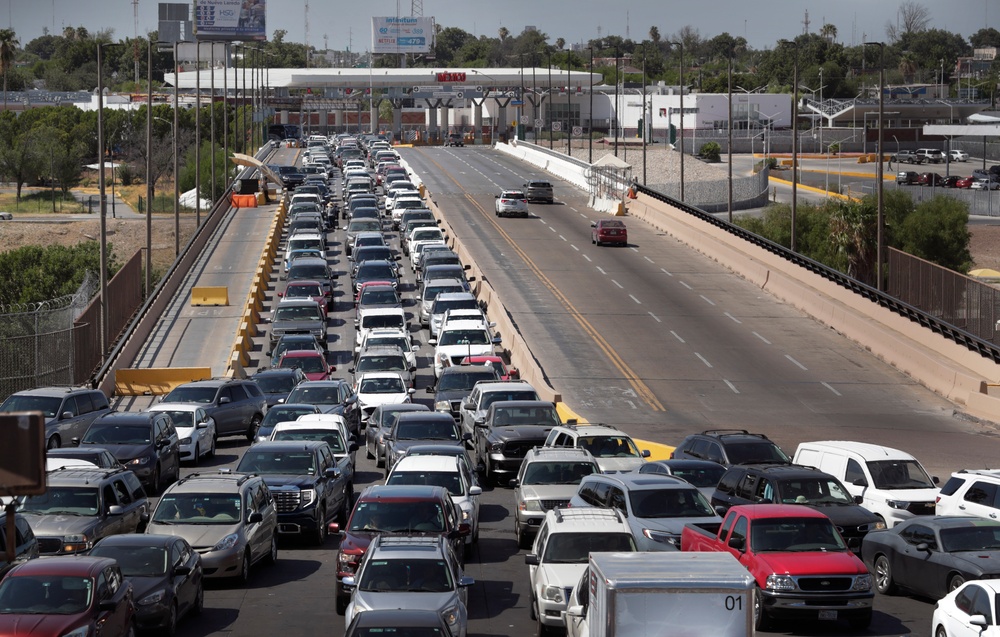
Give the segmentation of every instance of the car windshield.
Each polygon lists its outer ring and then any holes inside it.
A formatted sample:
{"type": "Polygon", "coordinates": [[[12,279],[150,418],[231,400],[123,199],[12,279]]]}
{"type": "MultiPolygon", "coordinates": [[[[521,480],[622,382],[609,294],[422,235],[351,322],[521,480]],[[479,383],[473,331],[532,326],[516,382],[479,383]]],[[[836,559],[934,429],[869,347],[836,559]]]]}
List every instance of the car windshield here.
{"type": "Polygon", "coordinates": [[[335,405],[341,403],[340,391],[338,386],[334,385],[306,386],[300,385],[291,391],[286,401],[289,403],[301,403],[315,405],[335,405]]]}
{"type": "Polygon", "coordinates": [[[681,478],[693,485],[697,487],[713,487],[718,484],[726,470],[721,464],[716,466],[710,466],[687,468],[689,467],[671,467],[671,474],[681,478]]]}
{"type": "Polygon", "coordinates": [[[625,224],[621,221],[617,220],[604,220],[600,223],[602,228],[624,228],[625,224]]]}
{"type": "Polygon", "coordinates": [[[153,514],[151,522],[166,524],[229,525],[241,521],[241,503],[239,495],[232,494],[190,493],[168,494],[162,496],[153,514]]]}
{"type": "Polygon", "coordinates": [[[381,263],[365,262],[360,265],[357,272],[356,280],[392,280],[396,278],[395,272],[391,265],[387,263],[381,263]]]}
{"type": "Polygon", "coordinates": [[[595,464],[590,462],[531,462],[525,469],[521,484],[526,485],[579,484],[585,476],[600,472],[595,464]]]}
{"type": "Polygon", "coordinates": [[[194,416],[195,412],[189,411],[172,410],[168,411],[165,410],[159,413],[167,413],[176,428],[187,427],[187,428],[194,427],[194,416]]]}
{"type": "Polygon", "coordinates": [[[215,398],[217,390],[215,387],[177,387],[164,397],[162,402],[179,402],[205,404],[209,404],[213,402],[215,398]]]}
{"type": "Polygon", "coordinates": [[[994,525],[986,526],[984,522],[984,526],[966,526],[955,528],[941,528],[940,533],[942,550],[946,552],[975,551],[1000,550],[1000,526],[994,525]]]}
{"type": "Polygon", "coordinates": [[[252,379],[256,382],[263,392],[267,394],[287,394],[296,386],[296,380],[294,376],[290,374],[280,373],[282,374],[269,374],[257,376],[252,379]]]}
{"type": "Polygon", "coordinates": [[[90,551],[89,556],[116,558],[122,573],[126,577],[155,577],[165,575],[167,571],[168,553],[165,548],[158,546],[107,546],[100,544],[90,551]]]}
{"type": "Polygon", "coordinates": [[[288,306],[284,307],[280,306],[275,310],[274,322],[289,321],[318,321],[322,320],[321,312],[318,306],[305,305],[299,306],[288,306]]]}
{"type": "Polygon", "coordinates": [[[302,356],[290,356],[282,357],[278,367],[285,369],[298,368],[307,373],[322,373],[327,371],[321,354],[302,356]]]}
{"type": "Polygon", "coordinates": [[[642,489],[630,491],[629,498],[633,514],[640,518],[675,518],[698,517],[714,517],[716,514],[709,503],[697,489],[673,489],[642,489]]]}
{"type": "Polygon", "coordinates": [[[353,532],[381,532],[398,533],[419,532],[440,533],[445,531],[445,522],[444,513],[439,503],[435,501],[418,500],[412,501],[405,500],[372,502],[361,500],[356,506],[349,522],[349,529],[353,532]]]}
{"type": "Polygon", "coordinates": [[[372,290],[365,290],[361,297],[359,303],[365,305],[397,305],[401,302],[395,290],[389,289],[374,289],[372,290]]]}
{"type": "Polygon", "coordinates": [[[75,487],[49,487],[44,494],[19,497],[18,511],[24,513],[31,513],[43,515],[52,514],[64,514],[69,515],[92,516],[98,513],[99,494],[97,488],[75,487]]]}
{"type": "Polygon", "coordinates": [[[744,442],[726,445],[726,452],[731,464],[742,464],[776,462],[785,463],[792,462],[779,447],[769,441],[761,442],[744,442]]]}
{"type": "Polygon", "coordinates": [[[501,407],[494,410],[492,421],[494,425],[505,426],[530,426],[551,427],[559,425],[560,421],[554,407],[501,407]]]}
{"type": "Polygon", "coordinates": [[[537,394],[532,390],[524,391],[490,392],[484,394],[481,402],[480,409],[486,410],[493,402],[501,401],[530,400],[538,400],[537,394]]]}
{"type": "Polygon", "coordinates": [[[465,288],[459,284],[442,284],[440,285],[429,285],[424,287],[423,301],[433,301],[440,293],[464,292],[465,288]]]}
{"type": "Polygon", "coordinates": [[[639,457],[640,455],[633,441],[628,436],[581,436],[578,440],[578,446],[588,451],[595,457],[602,458],[625,457],[639,457]]]}
{"type": "Polygon", "coordinates": [[[362,220],[351,221],[348,227],[348,233],[354,233],[366,231],[381,231],[381,223],[379,220],[365,219],[360,219],[362,220]]]}
{"type": "Polygon", "coordinates": [[[459,390],[464,391],[471,391],[476,382],[483,381],[496,380],[496,375],[491,370],[479,370],[456,373],[442,374],[438,382],[436,389],[438,392],[459,390]]]}
{"type": "Polygon", "coordinates": [[[919,463],[915,460],[884,460],[882,461],[868,461],[867,465],[875,483],[875,487],[879,489],[919,489],[934,488],[933,482],[919,463]]]}
{"type": "Polygon", "coordinates": [[[433,422],[418,422],[403,422],[397,423],[396,429],[394,437],[398,440],[458,440],[455,424],[443,421],[433,422]]]}
{"type": "Polygon", "coordinates": [[[361,250],[357,250],[355,257],[355,262],[362,263],[371,260],[388,260],[392,259],[392,253],[390,249],[377,246],[371,246],[361,250]]]}
{"type": "Polygon", "coordinates": [[[321,238],[311,238],[307,239],[297,238],[293,238],[289,240],[289,247],[292,249],[309,249],[321,252],[323,246],[321,238]]]}
{"type": "Polygon", "coordinates": [[[450,309],[478,309],[478,301],[474,298],[452,299],[441,299],[439,298],[435,300],[431,314],[443,314],[450,309]]]}
{"type": "MultiPolygon", "coordinates": [[[[90,578],[80,577],[67,577],[56,575],[7,577],[0,586],[0,614],[47,615],[73,615],[82,613],[91,606],[93,594],[93,582],[90,578]]],[[[38,619],[39,623],[31,622],[36,627],[41,625],[38,619]]],[[[29,629],[21,628],[14,632],[29,629]]],[[[34,632],[33,628],[27,632],[34,632]]]]}
{"type": "Polygon", "coordinates": [[[405,393],[402,380],[397,377],[389,377],[387,378],[367,378],[362,380],[360,386],[359,393],[372,394],[378,394],[405,393]]]}
{"type": "Polygon", "coordinates": [[[404,317],[400,314],[381,314],[377,315],[366,315],[362,320],[361,326],[363,329],[394,328],[403,329],[405,324],[404,317]]]}
{"type": "Polygon", "coordinates": [[[0,412],[41,411],[46,419],[54,418],[58,416],[58,412],[61,402],[59,397],[12,395],[0,405],[0,412]]]}
{"type": "Polygon", "coordinates": [[[576,533],[568,532],[550,534],[542,561],[548,563],[587,564],[590,552],[632,552],[637,551],[631,534],[615,533],[582,532],[576,533]]]}
{"type": "Polygon", "coordinates": [[[397,346],[405,352],[410,351],[410,343],[408,338],[404,336],[400,336],[396,337],[369,337],[366,342],[366,346],[397,346]]]}
{"type": "Polygon", "coordinates": [[[82,444],[147,444],[151,442],[151,435],[152,429],[151,425],[128,425],[111,424],[105,425],[91,426],[82,439],[82,444]]]}
{"type": "Polygon", "coordinates": [[[290,261],[296,258],[314,257],[322,259],[323,255],[319,249],[298,249],[290,252],[290,261]]]}
{"type": "Polygon", "coordinates": [[[441,628],[434,626],[410,626],[392,625],[380,622],[377,626],[367,627],[358,625],[352,634],[355,637],[445,637],[445,633],[441,628]]]}
{"type": "Polygon", "coordinates": [[[490,343],[489,335],[485,330],[477,329],[470,329],[466,330],[449,330],[441,334],[437,344],[441,346],[460,345],[484,345],[490,343]]]}
{"type": "Polygon", "coordinates": [[[431,229],[423,229],[415,231],[411,237],[411,241],[436,240],[440,240],[442,237],[442,233],[436,227],[431,229]]]}
{"type": "Polygon", "coordinates": [[[314,409],[310,409],[299,407],[287,407],[275,406],[269,408],[262,422],[262,427],[273,427],[276,423],[296,420],[299,416],[303,415],[316,413],[314,409]]]}
{"type": "Polygon", "coordinates": [[[460,476],[458,472],[404,471],[392,471],[385,484],[392,485],[423,485],[440,486],[446,488],[451,496],[461,496],[465,494],[460,476]]]}
{"type": "Polygon", "coordinates": [[[296,285],[289,285],[285,291],[284,298],[310,298],[323,295],[322,287],[318,284],[314,285],[311,284],[307,285],[298,284],[296,285]]]}
{"type": "Polygon", "coordinates": [[[321,264],[295,264],[293,263],[289,270],[288,277],[290,280],[299,279],[330,279],[325,265],[321,264]]]}
{"type": "Polygon", "coordinates": [[[278,431],[272,436],[272,440],[279,441],[291,440],[294,441],[324,441],[328,443],[333,453],[338,454],[346,453],[346,449],[343,441],[340,435],[337,431],[326,429],[314,429],[296,428],[278,431]]]}
{"type": "Polygon", "coordinates": [[[384,245],[384,239],[379,236],[356,237],[354,245],[355,249],[363,247],[381,246],[384,245]]]}
{"type": "Polygon", "coordinates": [[[256,451],[249,449],[244,454],[236,469],[236,472],[245,473],[297,475],[316,475],[315,459],[313,453],[293,453],[285,451],[256,451]]]}
{"type": "MultiPolygon", "coordinates": [[[[804,478],[800,479],[782,480],[780,484],[780,502],[788,504],[835,505],[854,505],[855,503],[851,495],[834,479],[814,478],[804,478]]],[[[768,496],[767,487],[765,487],[764,498],[768,496]]],[[[772,495],[770,499],[774,502],[779,501],[772,495]]]]}
{"type": "Polygon", "coordinates": [[[848,548],[832,523],[825,518],[777,519],[759,519],[754,521],[751,532],[750,545],[754,552],[803,552],[826,551],[843,551],[848,548]]]}
{"type": "MultiPolygon", "coordinates": [[[[423,592],[434,593],[441,593],[454,590],[455,584],[450,570],[446,561],[434,559],[372,559],[365,567],[358,583],[358,590],[367,592],[398,593],[402,592],[417,593],[423,592]]],[[[394,631],[387,634],[398,634],[394,631]]]]}
{"type": "Polygon", "coordinates": [[[405,371],[409,369],[403,356],[391,356],[362,356],[360,359],[356,368],[357,371],[405,371]]]}

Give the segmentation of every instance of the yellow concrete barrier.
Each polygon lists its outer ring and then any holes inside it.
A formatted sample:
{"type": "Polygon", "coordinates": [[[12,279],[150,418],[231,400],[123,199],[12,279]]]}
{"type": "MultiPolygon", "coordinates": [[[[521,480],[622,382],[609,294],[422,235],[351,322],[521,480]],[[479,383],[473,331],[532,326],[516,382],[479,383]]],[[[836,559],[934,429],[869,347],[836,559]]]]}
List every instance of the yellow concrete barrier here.
{"type": "Polygon", "coordinates": [[[177,367],[175,368],[128,368],[120,369],[115,372],[115,394],[135,396],[142,395],[160,395],[168,393],[177,386],[192,381],[207,379],[212,377],[211,367],[177,367]]]}
{"type": "Polygon", "coordinates": [[[191,306],[229,306],[228,288],[224,286],[207,286],[205,287],[193,287],[191,297],[191,306]]]}
{"type": "Polygon", "coordinates": [[[674,451],[675,447],[642,439],[634,438],[633,440],[640,450],[650,450],[650,455],[646,461],[666,460],[670,459],[670,454],[674,451]]]}

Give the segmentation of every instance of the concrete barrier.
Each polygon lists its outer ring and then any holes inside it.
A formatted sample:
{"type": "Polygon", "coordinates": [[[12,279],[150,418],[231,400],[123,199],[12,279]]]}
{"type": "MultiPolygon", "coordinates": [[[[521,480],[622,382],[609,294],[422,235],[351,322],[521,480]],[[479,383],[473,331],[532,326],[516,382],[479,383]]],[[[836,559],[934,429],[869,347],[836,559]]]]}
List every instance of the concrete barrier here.
{"type": "Polygon", "coordinates": [[[191,300],[191,306],[229,306],[228,288],[223,286],[192,287],[191,300]]]}
{"type": "Polygon", "coordinates": [[[162,395],[168,393],[174,388],[182,384],[194,381],[212,378],[212,372],[210,367],[178,367],[176,368],[123,368],[115,371],[114,391],[116,395],[127,395],[131,396],[148,395],[162,395]]]}
{"type": "MultiPolygon", "coordinates": [[[[675,447],[652,441],[636,438],[632,438],[640,451],[646,450],[650,452],[649,461],[666,460],[670,459],[675,447]]],[[[560,402],[556,404],[556,408],[562,422],[567,423],[574,421],[579,425],[590,424],[564,403],[560,402]]]]}

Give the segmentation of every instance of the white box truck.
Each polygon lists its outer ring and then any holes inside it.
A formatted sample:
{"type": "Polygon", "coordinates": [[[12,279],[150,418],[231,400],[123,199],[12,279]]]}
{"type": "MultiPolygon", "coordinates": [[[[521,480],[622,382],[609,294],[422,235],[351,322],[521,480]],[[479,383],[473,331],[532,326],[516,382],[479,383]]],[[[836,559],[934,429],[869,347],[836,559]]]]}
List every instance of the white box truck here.
{"type": "Polygon", "coordinates": [[[639,553],[591,553],[586,571],[571,596],[565,615],[568,637],[753,637],[753,595],[754,579],[732,554],[725,553],[643,552],[639,553]]]}

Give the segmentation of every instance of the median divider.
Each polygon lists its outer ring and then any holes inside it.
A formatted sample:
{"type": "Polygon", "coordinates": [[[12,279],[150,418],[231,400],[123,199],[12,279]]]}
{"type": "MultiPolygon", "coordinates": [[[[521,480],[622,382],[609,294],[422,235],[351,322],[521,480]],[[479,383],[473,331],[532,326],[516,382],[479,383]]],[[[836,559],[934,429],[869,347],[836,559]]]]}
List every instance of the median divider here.
{"type": "Polygon", "coordinates": [[[205,286],[192,288],[191,299],[190,306],[229,306],[228,288],[225,286],[205,286]]]}
{"type": "MultiPolygon", "coordinates": [[[[651,453],[647,461],[667,460],[670,459],[675,447],[652,441],[636,438],[632,438],[640,451],[647,450],[651,453]]],[[[579,425],[590,424],[563,402],[556,403],[557,412],[562,422],[567,423],[574,422],[579,425]]]]}
{"type": "Polygon", "coordinates": [[[210,367],[178,367],[174,368],[127,368],[119,369],[114,372],[115,378],[114,391],[116,395],[138,396],[143,395],[161,395],[166,394],[179,385],[194,381],[212,378],[212,371],[210,367]]]}

